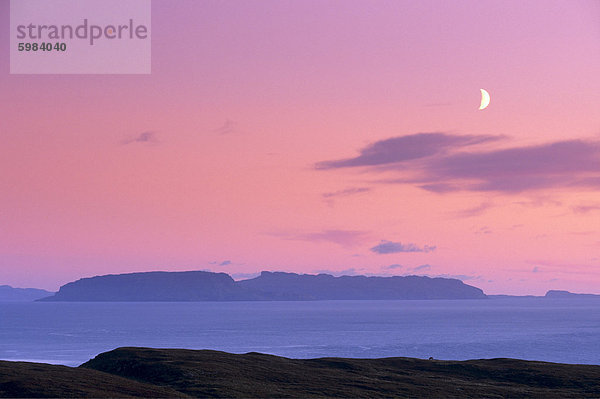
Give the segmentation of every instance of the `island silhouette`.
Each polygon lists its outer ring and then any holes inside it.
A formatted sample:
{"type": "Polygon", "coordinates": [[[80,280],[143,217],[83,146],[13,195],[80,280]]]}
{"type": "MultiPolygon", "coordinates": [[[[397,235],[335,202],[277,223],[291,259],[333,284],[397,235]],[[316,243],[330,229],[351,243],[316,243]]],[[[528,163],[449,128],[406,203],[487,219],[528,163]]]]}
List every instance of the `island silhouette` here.
{"type": "Polygon", "coordinates": [[[237,281],[227,274],[202,271],[188,271],[186,272],[148,272],[98,276],[82,279],[63,285],[56,294],[38,300],[41,301],[204,301],[304,300],[379,300],[402,299],[482,299],[487,297],[481,289],[468,285],[457,279],[417,276],[372,277],[362,276],[343,276],[337,277],[327,274],[315,275],[264,271],[256,278],[237,281]]]}

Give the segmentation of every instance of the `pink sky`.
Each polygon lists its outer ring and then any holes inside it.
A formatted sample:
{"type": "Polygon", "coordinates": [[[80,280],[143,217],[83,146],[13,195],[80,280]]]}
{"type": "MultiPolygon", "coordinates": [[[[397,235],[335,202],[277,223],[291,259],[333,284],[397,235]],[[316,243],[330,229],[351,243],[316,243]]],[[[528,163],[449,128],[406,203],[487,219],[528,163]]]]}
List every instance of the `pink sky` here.
{"type": "Polygon", "coordinates": [[[258,1],[153,1],[151,76],[44,76],[8,75],[8,0],[0,0],[0,284],[56,290],[60,285],[84,276],[151,270],[213,270],[236,275],[272,270],[312,273],[323,271],[348,274],[455,276],[490,293],[542,294],[550,288],[600,294],[600,3],[596,1],[258,1]],[[480,87],[491,93],[491,106],[479,112],[480,87]]]}

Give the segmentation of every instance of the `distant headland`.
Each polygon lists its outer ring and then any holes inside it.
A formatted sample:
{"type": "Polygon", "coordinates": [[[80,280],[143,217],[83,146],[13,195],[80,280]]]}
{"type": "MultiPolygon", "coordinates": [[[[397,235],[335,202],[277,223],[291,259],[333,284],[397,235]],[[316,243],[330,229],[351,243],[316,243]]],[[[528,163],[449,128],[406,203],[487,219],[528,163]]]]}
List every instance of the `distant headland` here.
{"type": "Polygon", "coordinates": [[[5,302],[19,302],[34,301],[46,297],[53,294],[52,292],[40,289],[32,288],[14,288],[10,286],[6,285],[0,285],[0,301],[5,302]]]}
{"type": "Polygon", "coordinates": [[[45,301],[80,301],[84,302],[99,301],[243,301],[294,300],[298,301],[315,300],[379,300],[402,299],[482,299],[487,297],[481,289],[468,285],[457,279],[416,276],[373,277],[359,276],[346,276],[336,277],[326,274],[314,275],[264,271],[256,278],[237,281],[227,274],[202,271],[190,271],[186,272],[149,272],[99,276],[82,279],[63,285],[56,294],[38,300],[45,301]]]}
{"type": "Polygon", "coordinates": [[[523,298],[546,299],[566,299],[589,298],[600,298],[600,295],[593,294],[577,293],[572,293],[568,291],[564,290],[548,290],[544,296],[528,295],[509,295],[503,294],[487,295],[487,297],[491,299],[512,298],[523,298]]]}
{"type": "Polygon", "coordinates": [[[573,293],[563,290],[549,290],[545,295],[546,298],[600,298],[600,295],[593,294],[573,293]]]}

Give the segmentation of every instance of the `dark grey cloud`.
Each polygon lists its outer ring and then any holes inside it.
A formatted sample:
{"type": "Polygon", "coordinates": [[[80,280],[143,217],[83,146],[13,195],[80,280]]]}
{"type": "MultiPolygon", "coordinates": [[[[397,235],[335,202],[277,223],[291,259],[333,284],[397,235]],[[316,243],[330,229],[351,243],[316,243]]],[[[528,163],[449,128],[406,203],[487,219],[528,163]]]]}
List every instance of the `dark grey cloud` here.
{"type": "Polygon", "coordinates": [[[600,150],[599,143],[586,142],[579,140],[570,140],[540,145],[505,149],[479,153],[465,153],[453,155],[440,159],[432,165],[447,175],[474,178],[487,178],[491,176],[498,176],[503,177],[508,174],[517,175],[525,173],[533,175],[553,175],[567,173],[574,173],[583,171],[592,172],[598,171],[598,157],[600,150]]]}
{"type": "Polygon", "coordinates": [[[330,169],[365,166],[373,166],[386,165],[409,161],[417,160],[442,153],[449,149],[454,149],[497,140],[503,138],[499,136],[479,135],[480,136],[471,135],[455,135],[435,132],[437,133],[421,133],[404,136],[390,138],[373,143],[361,150],[358,156],[351,158],[321,162],[316,164],[316,169],[330,169]]]}
{"type": "Polygon", "coordinates": [[[464,136],[441,133],[421,133],[377,141],[362,149],[357,157],[318,163],[316,169],[332,169],[356,167],[369,167],[368,172],[375,173],[384,171],[397,173],[398,177],[380,181],[384,183],[409,184],[440,194],[457,191],[469,191],[514,193],[560,187],[569,188],[600,189],[600,141],[579,139],[558,141],[542,144],[490,150],[474,144],[488,143],[500,140],[504,136],[494,136],[474,135],[464,136]]]}
{"type": "Polygon", "coordinates": [[[145,143],[155,143],[157,142],[156,133],[152,131],[145,131],[134,137],[126,139],[122,141],[122,144],[145,143]]]}
{"type": "Polygon", "coordinates": [[[373,252],[380,254],[386,254],[406,252],[430,252],[435,250],[437,246],[433,246],[425,245],[423,248],[411,243],[403,244],[400,242],[395,242],[384,240],[382,240],[379,244],[369,249],[373,252]]]}
{"type": "Polygon", "coordinates": [[[520,147],[491,151],[454,154],[437,158],[427,165],[425,180],[434,180],[426,183],[443,183],[454,182],[456,189],[464,189],[474,191],[489,191],[516,192],[555,187],[581,187],[600,188],[600,176],[590,176],[600,174],[600,142],[577,140],[569,140],[540,145],[520,147]]]}

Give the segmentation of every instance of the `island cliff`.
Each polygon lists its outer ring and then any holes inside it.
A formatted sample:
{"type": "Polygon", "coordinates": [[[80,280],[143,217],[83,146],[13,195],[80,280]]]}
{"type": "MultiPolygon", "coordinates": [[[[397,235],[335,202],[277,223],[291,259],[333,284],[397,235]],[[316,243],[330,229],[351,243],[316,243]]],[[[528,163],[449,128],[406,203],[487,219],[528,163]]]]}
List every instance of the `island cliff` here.
{"type": "Polygon", "coordinates": [[[269,272],[263,271],[260,276],[253,279],[239,281],[235,284],[251,291],[263,293],[272,298],[298,300],[344,300],[348,299],[359,300],[384,299],[474,299],[486,297],[481,289],[467,285],[458,279],[434,278],[422,276],[367,277],[363,276],[346,276],[336,277],[326,274],[313,275],[278,272],[269,272]]]}

